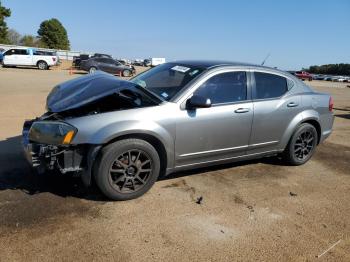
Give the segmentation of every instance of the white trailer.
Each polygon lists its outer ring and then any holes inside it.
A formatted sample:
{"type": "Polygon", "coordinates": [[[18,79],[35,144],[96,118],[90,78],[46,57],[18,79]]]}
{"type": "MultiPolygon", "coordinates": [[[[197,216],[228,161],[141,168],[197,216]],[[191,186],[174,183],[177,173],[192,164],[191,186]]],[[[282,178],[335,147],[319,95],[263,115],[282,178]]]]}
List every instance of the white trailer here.
{"type": "Polygon", "coordinates": [[[164,63],[166,62],[166,59],[164,58],[149,58],[151,66],[153,67],[164,63]]]}

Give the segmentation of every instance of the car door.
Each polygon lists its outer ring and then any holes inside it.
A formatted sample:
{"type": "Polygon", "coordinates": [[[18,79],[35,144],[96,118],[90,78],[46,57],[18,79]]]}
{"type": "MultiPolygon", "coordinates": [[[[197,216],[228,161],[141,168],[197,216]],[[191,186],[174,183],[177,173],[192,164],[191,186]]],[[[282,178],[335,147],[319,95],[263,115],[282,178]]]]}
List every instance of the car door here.
{"type": "Polygon", "coordinates": [[[105,71],[103,72],[108,72],[108,65],[106,63],[105,58],[94,58],[92,59],[91,60],[91,64],[90,68],[92,66],[96,66],[98,70],[105,71]]]}
{"type": "Polygon", "coordinates": [[[175,156],[176,166],[185,166],[214,161],[232,158],[245,155],[248,145],[250,136],[253,114],[253,110],[250,93],[247,83],[247,74],[243,71],[228,71],[209,76],[199,83],[197,88],[192,94],[210,99],[213,105],[208,108],[198,108],[193,110],[183,109],[177,118],[176,127],[175,156]]]}
{"type": "Polygon", "coordinates": [[[15,63],[15,49],[11,49],[7,50],[4,54],[3,63],[6,65],[14,65],[15,63]]]}
{"type": "Polygon", "coordinates": [[[248,154],[253,154],[276,150],[280,142],[285,131],[292,120],[301,110],[301,97],[298,93],[294,94],[291,90],[294,84],[294,81],[284,76],[269,72],[255,71],[252,74],[252,89],[254,113],[251,137],[249,145],[248,154]]]}
{"type": "Polygon", "coordinates": [[[116,62],[112,59],[110,58],[100,58],[101,64],[100,66],[103,71],[113,74],[116,74],[116,66],[114,62],[116,62]]]}
{"type": "Polygon", "coordinates": [[[33,64],[33,50],[25,49],[19,49],[17,53],[18,53],[18,60],[20,65],[24,65],[29,66],[33,64]]]}
{"type": "Polygon", "coordinates": [[[114,67],[113,71],[114,69],[114,74],[122,74],[122,73],[125,68],[125,66],[119,62],[118,61],[114,61],[114,67]]]}

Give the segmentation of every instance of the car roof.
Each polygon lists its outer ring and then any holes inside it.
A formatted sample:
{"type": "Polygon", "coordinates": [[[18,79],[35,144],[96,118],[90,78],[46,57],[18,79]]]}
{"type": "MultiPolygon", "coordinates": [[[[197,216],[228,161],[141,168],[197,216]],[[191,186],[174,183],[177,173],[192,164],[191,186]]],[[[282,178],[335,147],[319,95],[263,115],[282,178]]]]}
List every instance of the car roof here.
{"type": "Polygon", "coordinates": [[[264,69],[270,71],[278,72],[281,73],[286,74],[286,71],[275,68],[250,63],[238,62],[231,61],[211,60],[177,60],[169,63],[176,63],[189,66],[200,67],[206,69],[211,69],[221,67],[231,66],[240,67],[248,67],[256,69],[264,69]]]}
{"type": "Polygon", "coordinates": [[[251,63],[237,62],[233,61],[215,60],[176,60],[172,62],[169,63],[175,63],[192,66],[201,67],[206,69],[210,69],[220,67],[228,66],[245,67],[249,67],[265,69],[273,70],[281,72],[285,72],[286,71],[282,70],[279,69],[251,63]]]}
{"type": "Polygon", "coordinates": [[[257,66],[257,65],[246,63],[229,61],[215,60],[177,60],[172,63],[177,63],[181,64],[194,66],[201,67],[208,69],[213,67],[226,66],[257,66]]]}
{"type": "Polygon", "coordinates": [[[90,57],[88,60],[104,59],[114,60],[115,61],[113,58],[109,57],[90,57]]]}
{"type": "Polygon", "coordinates": [[[13,48],[9,48],[8,50],[13,49],[24,50],[31,49],[35,49],[33,46],[33,48],[19,47],[11,47],[13,48]]]}

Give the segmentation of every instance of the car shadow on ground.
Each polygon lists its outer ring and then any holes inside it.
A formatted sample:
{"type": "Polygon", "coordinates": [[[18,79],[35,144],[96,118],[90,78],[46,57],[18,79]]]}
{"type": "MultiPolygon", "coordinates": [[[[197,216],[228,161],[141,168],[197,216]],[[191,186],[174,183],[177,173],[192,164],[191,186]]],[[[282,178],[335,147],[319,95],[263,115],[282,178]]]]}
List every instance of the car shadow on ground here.
{"type": "MultiPolygon", "coordinates": [[[[72,74],[77,75],[88,75],[88,72],[82,71],[77,71],[80,69],[73,69],[72,74]]],[[[66,69],[69,70],[71,69],[66,69]]]]}
{"type": "Polygon", "coordinates": [[[349,119],[350,119],[350,114],[336,114],[335,116],[340,118],[349,119]]]}
{"type": "MultiPolygon", "coordinates": [[[[80,178],[69,175],[64,175],[56,173],[47,173],[39,175],[31,169],[25,158],[22,147],[21,136],[15,136],[0,141],[0,192],[6,190],[18,190],[23,192],[28,195],[33,195],[47,192],[62,197],[72,197],[96,201],[108,201],[100,192],[95,185],[88,188],[84,186],[80,178]]],[[[165,176],[160,177],[159,180],[171,180],[176,178],[197,175],[206,172],[219,170],[225,168],[232,168],[239,166],[262,162],[273,165],[281,165],[281,162],[276,158],[268,158],[264,159],[253,160],[212,166],[188,171],[184,171],[165,176]]]]}
{"type": "Polygon", "coordinates": [[[350,107],[338,108],[334,107],[333,109],[335,110],[342,111],[350,111],[350,107]]]}
{"type": "MultiPolygon", "coordinates": [[[[24,70],[22,71],[31,70],[43,71],[37,68],[39,67],[33,66],[2,66],[2,68],[9,69],[15,69],[19,71],[24,70]]],[[[51,67],[47,70],[52,70],[51,67]]]]}
{"type": "Polygon", "coordinates": [[[202,173],[213,172],[222,170],[227,169],[243,166],[260,163],[264,163],[269,165],[284,166],[286,165],[282,162],[282,160],[276,157],[267,157],[265,158],[261,158],[249,160],[245,160],[234,162],[223,164],[218,164],[210,166],[199,168],[173,173],[167,176],[163,176],[158,179],[159,181],[164,180],[169,180],[173,179],[178,178],[195,175],[198,175],[202,173]]]}
{"type": "Polygon", "coordinates": [[[98,190],[96,187],[86,188],[79,177],[74,177],[70,175],[65,175],[52,173],[38,174],[32,170],[25,157],[23,152],[22,145],[21,136],[14,137],[11,137],[0,141],[0,192],[4,190],[19,190],[29,195],[33,195],[46,192],[62,197],[73,197],[91,200],[102,201],[106,200],[98,190]]]}

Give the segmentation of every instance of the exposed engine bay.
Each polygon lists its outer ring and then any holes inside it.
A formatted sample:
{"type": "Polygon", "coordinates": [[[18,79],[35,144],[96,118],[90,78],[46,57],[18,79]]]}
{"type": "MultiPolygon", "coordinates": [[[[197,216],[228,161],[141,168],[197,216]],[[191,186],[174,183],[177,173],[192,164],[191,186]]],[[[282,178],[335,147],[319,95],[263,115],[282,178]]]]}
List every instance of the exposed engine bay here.
{"type": "Polygon", "coordinates": [[[144,95],[137,92],[126,89],[116,93],[115,93],[91,102],[80,107],[71,109],[65,111],[59,112],[51,112],[49,111],[39,118],[42,120],[62,120],[66,118],[78,117],[97,114],[114,111],[124,110],[143,107],[152,106],[156,105],[155,101],[144,95]]]}
{"type": "Polygon", "coordinates": [[[39,172],[43,172],[46,170],[58,170],[62,173],[72,172],[78,174],[91,168],[89,164],[90,158],[94,158],[99,145],[95,145],[81,144],[77,145],[71,143],[77,130],[64,121],[70,119],[116,111],[153,106],[162,102],[142,88],[130,82],[120,80],[105,74],[96,74],[90,81],[86,81],[89,77],[72,80],[55,87],[48,96],[46,106],[48,111],[40,117],[25,122],[23,128],[23,143],[26,150],[28,159],[39,172]]]}

